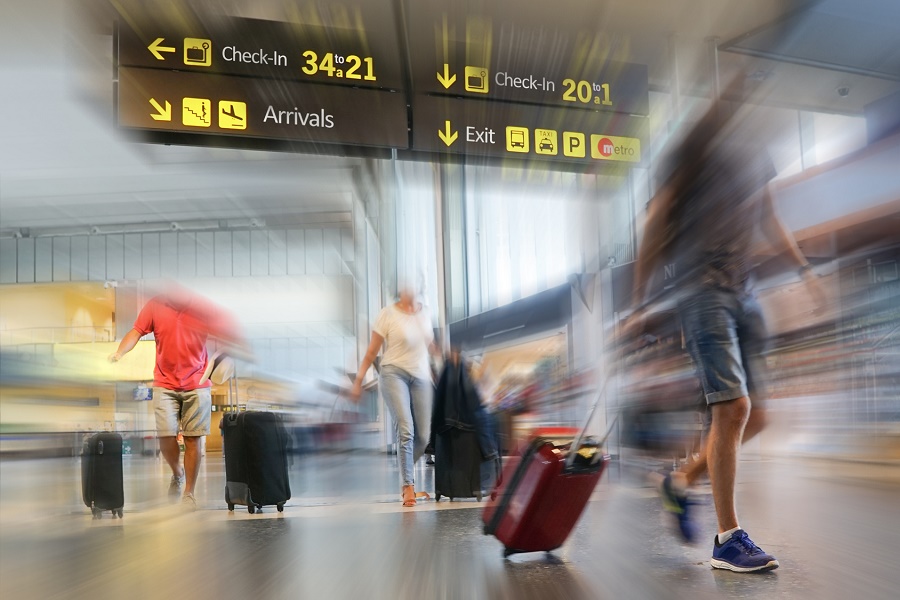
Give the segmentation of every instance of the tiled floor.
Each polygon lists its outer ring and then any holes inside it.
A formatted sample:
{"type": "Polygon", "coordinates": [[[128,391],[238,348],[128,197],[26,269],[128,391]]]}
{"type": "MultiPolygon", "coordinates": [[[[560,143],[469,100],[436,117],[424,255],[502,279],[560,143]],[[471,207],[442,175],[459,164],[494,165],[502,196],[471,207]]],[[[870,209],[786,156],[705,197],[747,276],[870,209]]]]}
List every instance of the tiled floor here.
{"type": "MultiPolygon", "coordinates": [[[[782,568],[764,575],[741,575],[711,570],[707,564],[715,520],[709,503],[700,508],[706,541],[694,548],[677,542],[651,488],[613,468],[605,477],[570,540],[553,555],[518,555],[504,561],[500,543],[481,534],[480,505],[473,500],[429,502],[404,510],[398,500],[396,467],[390,457],[348,453],[298,457],[291,468],[294,497],[281,515],[269,507],[262,515],[227,511],[221,492],[224,481],[221,456],[208,456],[197,493],[202,509],[188,514],[167,502],[165,467],[151,458],[126,458],[126,518],[94,521],[80,500],[80,473],[77,459],[1,462],[2,488],[0,492],[0,598],[254,598],[403,599],[702,598],[897,598],[900,587],[900,485],[888,478],[848,478],[840,466],[808,461],[755,460],[742,463],[739,503],[743,524],[759,544],[779,558],[782,568]]],[[[432,467],[419,465],[419,480],[427,490],[432,467]]]]}

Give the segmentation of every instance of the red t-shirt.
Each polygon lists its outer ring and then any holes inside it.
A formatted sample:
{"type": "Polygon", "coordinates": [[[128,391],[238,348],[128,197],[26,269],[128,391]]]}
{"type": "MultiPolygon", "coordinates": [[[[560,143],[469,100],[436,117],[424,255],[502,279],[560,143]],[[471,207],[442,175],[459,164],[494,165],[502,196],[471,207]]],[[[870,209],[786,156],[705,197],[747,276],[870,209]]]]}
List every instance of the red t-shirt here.
{"type": "Polygon", "coordinates": [[[154,374],[154,385],[176,391],[186,391],[201,388],[210,387],[211,383],[199,384],[207,362],[206,342],[209,334],[226,337],[231,328],[224,313],[195,295],[182,305],[178,305],[162,296],[155,296],[143,307],[132,328],[143,336],[153,332],[156,344],[156,364],[154,374]]]}

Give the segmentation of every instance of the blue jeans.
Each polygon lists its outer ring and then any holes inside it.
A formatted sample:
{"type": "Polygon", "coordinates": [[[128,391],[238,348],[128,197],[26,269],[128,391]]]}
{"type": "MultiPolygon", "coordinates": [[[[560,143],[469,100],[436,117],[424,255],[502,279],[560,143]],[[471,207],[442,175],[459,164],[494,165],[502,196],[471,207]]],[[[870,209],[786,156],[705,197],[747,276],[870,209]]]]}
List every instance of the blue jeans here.
{"type": "Polygon", "coordinates": [[[748,395],[758,406],[766,397],[764,354],[767,342],[767,334],[761,310],[752,296],[711,288],[701,288],[679,303],[679,309],[687,347],[693,361],[708,404],[733,400],[748,395]]]}
{"type": "Polygon", "coordinates": [[[398,445],[398,455],[402,485],[414,485],[414,464],[423,454],[430,436],[430,425],[432,409],[433,389],[432,382],[416,378],[404,370],[387,364],[382,368],[380,376],[383,396],[394,421],[394,430],[398,445]]]}

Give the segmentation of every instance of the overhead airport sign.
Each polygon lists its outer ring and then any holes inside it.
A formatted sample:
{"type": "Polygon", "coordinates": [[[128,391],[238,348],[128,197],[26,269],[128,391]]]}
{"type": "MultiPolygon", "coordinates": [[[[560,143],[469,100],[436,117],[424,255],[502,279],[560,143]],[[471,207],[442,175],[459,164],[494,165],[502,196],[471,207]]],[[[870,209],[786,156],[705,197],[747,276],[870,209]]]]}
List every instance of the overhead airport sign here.
{"type": "Polygon", "coordinates": [[[411,6],[410,47],[415,49],[411,64],[414,90],[418,93],[430,93],[614,112],[647,116],[649,112],[648,68],[644,65],[612,60],[611,50],[594,39],[544,31],[537,32],[506,22],[496,25],[489,19],[459,18],[442,12],[442,6],[415,1],[411,6]]]}
{"type": "Polygon", "coordinates": [[[391,89],[400,89],[404,86],[397,38],[389,31],[380,35],[378,31],[367,31],[360,28],[346,29],[237,18],[222,18],[208,24],[179,26],[148,23],[133,27],[119,23],[119,65],[257,77],[391,89]]]}
{"type": "Polygon", "coordinates": [[[648,119],[595,111],[574,111],[555,108],[424,95],[417,95],[413,101],[413,149],[434,152],[575,163],[616,163],[633,166],[645,163],[648,119]]]}
{"type": "Polygon", "coordinates": [[[405,95],[392,91],[352,88],[211,74],[204,74],[121,67],[119,71],[118,102],[118,125],[126,128],[234,136],[379,147],[404,148],[408,146],[407,109],[405,95]]]}
{"type": "Polygon", "coordinates": [[[183,22],[160,23],[151,16],[122,18],[118,32],[118,126],[129,129],[194,134],[200,144],[235,137],[263,140],[279,140],[457,154],[576,163],[636,165],[645,164],[648,105],[647,67],[614,60],[615,54],[592,38],[551,30],[545,37],[518,25],[443,14],[443,3],[412,2],[407,4],[409,53],[404,53],[391,0],[367,0],[349,11],[336,5],[297,15],[298,24],[229,17],[184,18],[183,22]],[[414,91],[407,91],[410,74],[414,91]]]}

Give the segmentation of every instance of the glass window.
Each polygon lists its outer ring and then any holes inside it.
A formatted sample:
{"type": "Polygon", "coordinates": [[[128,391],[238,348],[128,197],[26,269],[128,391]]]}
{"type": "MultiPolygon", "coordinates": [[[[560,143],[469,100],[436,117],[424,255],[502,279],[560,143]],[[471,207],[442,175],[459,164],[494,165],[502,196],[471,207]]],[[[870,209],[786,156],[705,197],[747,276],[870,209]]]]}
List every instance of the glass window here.
{"type": "Polygon", "coordinates": [[[814,150],[816,164],[822,164],[858,150],[866,146],[867,142],[866,118],[822,113],[813,113],[815,143],[814,150]]]}

